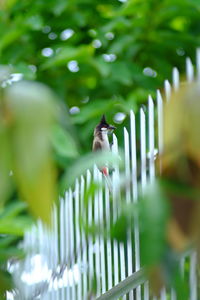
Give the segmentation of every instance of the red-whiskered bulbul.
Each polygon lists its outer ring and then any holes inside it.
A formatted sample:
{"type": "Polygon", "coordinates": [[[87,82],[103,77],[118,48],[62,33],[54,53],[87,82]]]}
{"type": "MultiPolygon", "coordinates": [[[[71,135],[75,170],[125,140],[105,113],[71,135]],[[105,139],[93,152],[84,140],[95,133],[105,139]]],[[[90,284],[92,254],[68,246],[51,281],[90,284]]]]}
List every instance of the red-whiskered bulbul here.
{"type": "MultiPolygon", "coordinates": [[[[94,132],[94,136],[92,150],[95,151],[108,151],[110,150],[110,146],[108,136],[109,133],[112,133],[113,130],[117,128],[116,127],[112,125],[110,125],[106,122],[105,115],[103,115],[100,122],[95,128],[94,132]]],[[[101,172],[106,176],[109,176],[108,167],[104,166],[105,167],[100,168],[101,172]]]]}

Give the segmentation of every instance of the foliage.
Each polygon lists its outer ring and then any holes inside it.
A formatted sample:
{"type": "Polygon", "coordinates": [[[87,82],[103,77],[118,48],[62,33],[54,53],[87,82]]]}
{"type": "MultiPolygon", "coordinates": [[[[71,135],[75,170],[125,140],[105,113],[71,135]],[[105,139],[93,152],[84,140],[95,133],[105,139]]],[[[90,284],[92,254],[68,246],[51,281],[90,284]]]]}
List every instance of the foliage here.
{"type": "Polygon", "coordinates": [[[200,43],[199,33],[200,29],[200,5],[198,0],[156,0],[103,1],[93,0],[51,0],[47,2],[43,0],[0,0],[0,35],[0,55],[1,59],[0,80],[2,84],[0,110],[0,136],[1,140],[0,155],[0,212],[1,216],[0,231],[2,242],[0,240],[0,250],[3,254],[1,264],[4,268],[8,258],[16,255],[11,251],[17,240],[16,236],[23,236],[23,231],[30,222],[27,216],[27,208],[19,199],[25,199],[31,212],[36,216],[48,221],[50,208],[56,196],[57,185],[62,188],[71,183],[73,178],[86,168],[86,161],[93,162],[94,157],[87,156],[79,158],[91,149],[92,130],[103,112],[107,114],[109,120],[113,119],[118,125],[118,138],[122,140],[121,121],[115,113],[123,112],[122,119],[129,113],[130,107],[136,111],[141,104],[145,102],[149,91],[154,92],[155,88],[162,87],[163,80],[170,77],[172,66],[178,66],[183,72],[185,56],[194,57],[195,49],[200,43]],[[25,80],[42,82],[45,86],[38,83],[24,82],[8,87],[14,81],[16,72],[22,74],[25,80]],[[9,176],[11,169],[14,176],[9,176]]]}
{"type": "Polygon", "coordinates": [[[75,106],[80,107],[80,112],[72,116],[72,121],[76,126],[73,131],[73,135],[80,145],[80,151],[90,150],[87,140],[91,138],[92,133],[91,129],[103,112],[110,118],[119,111],[128,114],[130,107],[136,109],[141,102],[145,102],[148,92],[162,86],[164,79],[171,77],[172,66],[177,66],[183,71],[185,56],[194,57],[195,49],[200,43],[199,34],[200,27],[199,14],[199,2],[195,0],[174,1],[170,0],[159,1],[131,0],[125,2],[113,1],[84,0],[68,1],[62,0],[56,1],[52,0],[47,3],[41,0],[29,1],[6,0],[2,5],[0,30],[1,34],[0,50],[1,56],[1,63],[9,65],[14,73],[23,73],[25,79],[36,79],[49,85],[64,101],[68,108],[75,106]]]}

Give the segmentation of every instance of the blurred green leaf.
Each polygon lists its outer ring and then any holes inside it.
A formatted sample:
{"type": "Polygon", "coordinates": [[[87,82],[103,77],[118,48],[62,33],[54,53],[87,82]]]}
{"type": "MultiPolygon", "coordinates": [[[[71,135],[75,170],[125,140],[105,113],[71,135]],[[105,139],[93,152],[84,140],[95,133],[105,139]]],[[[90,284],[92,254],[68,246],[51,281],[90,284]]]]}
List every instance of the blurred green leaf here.
{"type": "Polygon", "coordinates": [[[29,204],[29,206],[33,213],[44,221],[48,222],[50,219],[50,215],[53,201],[56,199],[55,174],[55,170],[51,159],[50,138],[50,132],[54,116],[54,98],[50,90],[38,83],[21,82],[14,85],[6,90],[5,100],[6,102],[11,116],[10,125],[12,133],[11,136],[11,143],[13,151],[13,168],[14,178],[18,186],[23,199],[25,199],[29,204]]]}
{"type": "Polygon", "coordinates": [[[12,202],[12,203],[7,205],[6,207],[1,210],[0,211],[0,218],[1,220],[6,219],[12,218],[23,212],[27,209],[27,203],[23,202],[15,201],[16,202],[12,202]]]}
{"type": "Polygon", "coordinates": [[[29,17],[28,17],[25,22],[26,22],[26,26],[27,25],[33,30],[41,30],[43,26],[43,21],[42,16],[38,15],[33,15],[29,17]]]}
{"type": "Polygon", "coordinates": [[[2,263],[6,261],[6,260],[13,259],[22,259],[24,256],[25,255],[22,250],[15,246],[16,247],[10,247],[10,246],[6,249],[1,249],[0,247],[0,263],[2,263]]]}
{"type": "Polygon", "coordinates": [[[24,233],[26,229],[32,225],[32,220],[27,216],[19,216],[17,217],[11,218],[7,218],[0,220],[0,234],[8,234],[12,235],[23,236],[24,233]]]}
{"type": "Polygon", "coordinates": [[[94,51],[92,47],[90,46],[82,46],[75,48],[76,47],[71,47],[67,46],[69,47],[64,47],[60,48],[57,54],[53,57],[48,59],[42,66],[43,69],[49,68],[53,66],[57,66],[65,64],[70,61],[73,60],[78,60],[78,62],[83,61],[87,62],[88,60],[88,59],[93,52],[94,51]]]}
{"type": "Polygon", "coordinates": [[[52,139],[52,143],[55,150],[60,156],[65,157],[74,158],[78,156],[78,150],[74,140],[72,136],[65,130],[61,128],[63,127],[58,126],[54,126],[53,130],[52,139]]]}
{"type": "MultiPolygon", "coordinates": [[[[76,124],[82,124],[95,117],[96,119],[96,123],[98,123],[100,118],[104,112],[111,110],[119,101],[117,100],[107,100],[103,107],[102,104],[103,100],[100,100],[98,99],[94,102],[90,104],[92,105],[88,106],[82,107],[81,112],[78,114],[73,116],[73,122],[76,124]]],[[[92,129],[93,131],[93,128],[92,129]]]]}
{"type": "Polygon", "coordinates": [[[163,259],[166,248],[166,228],[169,217],[170,210],[168,201],[158,181],[156,181],[148,187],[145,191],[143,198],[141,199],[140,216],[141,242],[141,258],[143,264],[149,266],[154,265],[158,263],[163,259]]]}
{"type": "Polygon", "coordinates": [[[13,287],[13,282],[11,276],[8,272],[1,270],[0,271],[0,293],[1,299],[3,299],[2,297],[6,295],[4,294],[6,290],[11,290],[13,287]]]}
{"type": "Polygon", "coordinates": [[[112,64],[112,78],[117,81],[124,84],[125,85],[131,85],[132,83],[132,75],[130,71],[129,67],[126,63],[122,62],[116,62],[112,64]],[[119,71],[120,69],[120,73],[119,71]]]}
{"type": "Polygon", "coordinates": [[[1,120],[0,123],[0,138],[1,142],[0,153],[0,208],[7,199],[10,194],[11,194],[12,190],[10,173],[11,167],[11,163],[10,158],[11,160],[11,154],[9,142],[8,137],[8,133],[3,123],[6,120],[1,120]]]}
{"type": "MultiPolygon", "coordinates": [[[[1,249],[9,247],[11,244],[18,242],[16,241],[20,239],[18,237],[14,235],[15,236],[9,235],[10,236],[4,235],[6,236],[1,236],[0,243],[0,249],[3,250],[1,249]]],[[[7,248],[6,250],[8,250],[7,248]]]]}

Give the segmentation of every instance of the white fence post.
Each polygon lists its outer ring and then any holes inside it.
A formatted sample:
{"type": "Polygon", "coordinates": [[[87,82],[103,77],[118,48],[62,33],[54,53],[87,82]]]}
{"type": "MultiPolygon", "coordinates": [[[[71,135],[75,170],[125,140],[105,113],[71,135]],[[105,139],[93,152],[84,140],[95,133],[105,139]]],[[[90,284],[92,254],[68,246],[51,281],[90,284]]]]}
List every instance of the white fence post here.
{"type": "Polygon", "coordinates": [[[154,131],[154,105],[153,100],[151,96],[149,96],[148,101],[148,130],[149,148],[149,178],[151,183],[154,180],[155,176],[155,166],[154,159],[155,153],[154,138],[155,140],[154,131]]]}
{"type": "Polygon", "coordinates": [[[175,67],[174,69],[173,67],[172,76],[172,81],[174,90],[177,91],[179,89],[180,83],[180,77],[178,69],[175,67]]]}
{"type": "Polygon", "coordinates": [[[196,79],[197,77],[197,81],[200,81],[200,48],[198,48],[196,52],[196,60],[197,74],[196,79]]]}
{"type": "Polygon", "coordinates": [[[169,101],[171,96],[171,86],[168,80],[165,80],[164,83],[164,88],[166,100],[169,101]]]}
{"type": "Polygon", "coordinates": [[[193,81],[194,79],[194,67],[193,67],[191,59],[187,57],[186,60],[186,76],[187,80],[189,83],[193,81]]]}

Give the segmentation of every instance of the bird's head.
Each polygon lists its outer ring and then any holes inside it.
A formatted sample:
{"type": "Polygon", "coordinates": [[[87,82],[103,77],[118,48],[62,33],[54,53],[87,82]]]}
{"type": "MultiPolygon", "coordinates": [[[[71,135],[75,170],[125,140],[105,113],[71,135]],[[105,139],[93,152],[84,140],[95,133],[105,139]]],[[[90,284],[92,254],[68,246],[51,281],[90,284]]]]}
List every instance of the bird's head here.
{"type": "Polygon", "coordinates": [[[101,132],[102,133],[112,133],[116,128],[115,126],[111,125],[106,122],[105,115],[103,115],[101,119],[99,124],[96,126],[95,131],[97,133],[101,132]]]}

